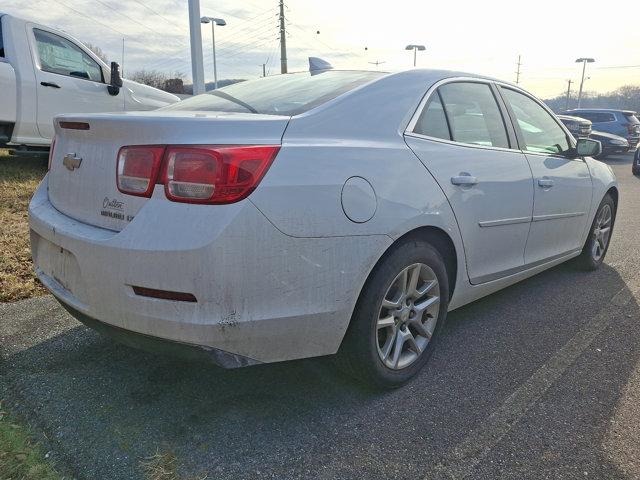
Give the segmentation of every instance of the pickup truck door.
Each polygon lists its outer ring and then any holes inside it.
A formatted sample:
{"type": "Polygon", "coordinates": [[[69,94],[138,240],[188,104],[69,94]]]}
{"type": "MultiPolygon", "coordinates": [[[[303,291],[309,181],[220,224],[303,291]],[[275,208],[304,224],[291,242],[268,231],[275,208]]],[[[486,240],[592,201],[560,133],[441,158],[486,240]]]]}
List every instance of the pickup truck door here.
{"type": "Polygon", "coordinates": [[[543,105],[533,98],[523,92],[505,86],[499,89],[513,117],[520,145],[531,167],[534,183],[534,202],[531,227],[525,252],[525,263],[529,265],[541,263],[581,249],[584,241],[593,189],[589,169],[582,158],[569,158],[563,153],[573,147],[568,133],[543,105]]]}
{"type": "Polygon", "coordinates": [[[430,94],[405,133],[405,141],[437,181],[453,209],[463,240],[468,276],[472,285],[487,282],[521,271],[524,265],[524,252],[530,225],[533,200],[532,174],[525,156],[517,147],[511,125],[505,122],[506,113],[498,106],[496,90],[487,82],[460,80],[443,84],[430,94]]]}
{"type": "Polygon", "coordinates": [[[123,93],[115,96],[109,94],[105,80],[105,72],[101,65],[83,48],[70,39],[65,37],[58,32],[53,32],[40,27],[27,24],[27,34],[31,42],[31,49],[36,80],[37,104],[37,123],[40,136],[51,140],[53,133],[53,117],[59,114],[70,113],[114,112],[124,110],[123,93]]]}

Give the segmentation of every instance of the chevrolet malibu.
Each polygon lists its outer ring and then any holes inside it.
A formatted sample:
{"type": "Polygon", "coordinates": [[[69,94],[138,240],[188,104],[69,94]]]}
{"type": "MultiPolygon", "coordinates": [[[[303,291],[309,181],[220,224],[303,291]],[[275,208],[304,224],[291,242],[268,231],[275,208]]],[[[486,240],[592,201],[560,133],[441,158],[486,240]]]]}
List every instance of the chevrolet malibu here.
{"type": "Polygon", "coordinates": [[[29,206],[32,251],[38,277],[68,311],[83,323],[132,345],[204,355],[225,368],[333,354],[360,380],[383,387],[399,386],[416,374],[429,359],[448,312],[572,258],[583,269],[595,269],[604,261],[615,220],[619,192],[611,168],[591,158],[601,152],[599,142],[584,138],[576,140],[543,103],[517,86],[483,77],[444,71],[418,69],[399,73],[330,70],[274,76],[235,84],[152,112],[60,116],[55,119],[55,143],[50,156],[50,168],[29,206]]]}

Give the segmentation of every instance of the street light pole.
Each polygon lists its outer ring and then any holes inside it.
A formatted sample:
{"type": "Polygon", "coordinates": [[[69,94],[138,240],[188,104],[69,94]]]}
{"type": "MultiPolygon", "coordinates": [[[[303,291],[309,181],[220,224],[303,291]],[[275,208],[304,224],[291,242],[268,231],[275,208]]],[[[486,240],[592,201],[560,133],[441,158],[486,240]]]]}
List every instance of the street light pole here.
{"type": "Polygon", "coordinates": [[[596,61],[592,58],[583,57],[576,59],[575,63],[582,63],[583,65],[582,74],[579,91],[578,98],[577,107],[580,108],[581,104],[582,95],[583,91],[583,87],[585,78],[586,64],[595,62],[596,61]]]}
{"type": "Polygon", "coordinates": [[[227,25],[224,19],[209,17],[201,17],[201,23],[211,23],[212,35],[212,45],[213,59],[214,81],[214,89],[217,89],[217,68],[216,61],[215,38],[215,25],[222,26],[227,25]]]}
{"type": "Polygon", "coordinates": [[[414,56],[413,62],[413,66],[416,67],[417,55],[417,51],[423,51],[427,48],[423,45],[418,45],[410,44],[405,47],[405,50],[413,50],[414,56]]]}
{"type": "Polygon", "coordinates": [[[190,32],[191,62],[192,66],[193,93],[195,95],[205,92],[204,83],[203,58],[201,31],[199,20],[200,16],[200,0],[188,0],[190,32]]]}

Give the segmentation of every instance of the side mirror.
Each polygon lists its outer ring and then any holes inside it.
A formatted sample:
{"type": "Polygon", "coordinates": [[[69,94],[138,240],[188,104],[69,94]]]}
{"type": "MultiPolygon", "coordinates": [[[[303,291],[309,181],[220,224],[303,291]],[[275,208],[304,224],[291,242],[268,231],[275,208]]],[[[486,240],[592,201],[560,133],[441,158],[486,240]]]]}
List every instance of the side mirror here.
{"type": "Polygon", "coordinates": [[[109,94],[114,95],[118,95],[120,89],[123,85],[122,77],[120,76],[119,65],[117,62],[113,61],[111,64],[111,76],[109,85],[108,90],[109,94]]]}
{"type": "Polygon", "coordinates": [[[585,156],[594,157],[599,155],[602,153],[602,149],[601,142],[599,141],[587,138],[581,138],[577,140],[575,152],[578,157],[587,157],[585,156]]]}

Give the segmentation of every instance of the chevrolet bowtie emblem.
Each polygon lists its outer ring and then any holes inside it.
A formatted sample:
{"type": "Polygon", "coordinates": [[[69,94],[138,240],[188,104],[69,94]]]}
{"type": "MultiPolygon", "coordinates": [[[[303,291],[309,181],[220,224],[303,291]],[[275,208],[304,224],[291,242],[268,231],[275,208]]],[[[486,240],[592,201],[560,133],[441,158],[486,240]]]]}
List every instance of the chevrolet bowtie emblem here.
{"type": "Polygon", "coordinates": [[[68,170],[72,171],[80,167],[82,160],[82,158],[75,155],[77,154],[73,153],[69,153],[63,157],[63,164],[68,170]]]}

